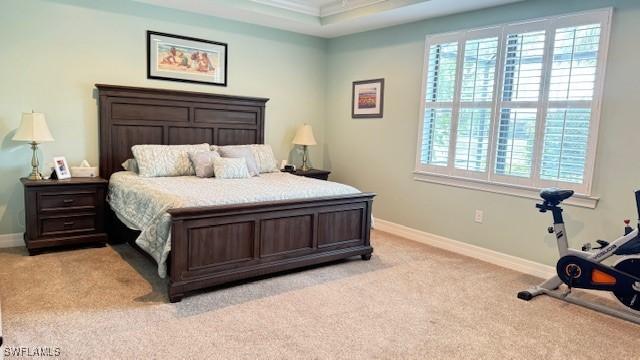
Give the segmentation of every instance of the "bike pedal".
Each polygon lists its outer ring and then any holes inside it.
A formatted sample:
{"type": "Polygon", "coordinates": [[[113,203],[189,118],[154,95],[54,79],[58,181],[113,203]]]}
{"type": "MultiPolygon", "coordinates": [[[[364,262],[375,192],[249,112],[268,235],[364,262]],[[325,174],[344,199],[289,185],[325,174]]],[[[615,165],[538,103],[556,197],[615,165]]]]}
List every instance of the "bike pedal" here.
{"type": "Polygon", "coordinates": [[[518,293],[517,296],[519,299],[527,301],[531,300],[533,297],[533,295],[528,291],[522,291],[518,293]]]}

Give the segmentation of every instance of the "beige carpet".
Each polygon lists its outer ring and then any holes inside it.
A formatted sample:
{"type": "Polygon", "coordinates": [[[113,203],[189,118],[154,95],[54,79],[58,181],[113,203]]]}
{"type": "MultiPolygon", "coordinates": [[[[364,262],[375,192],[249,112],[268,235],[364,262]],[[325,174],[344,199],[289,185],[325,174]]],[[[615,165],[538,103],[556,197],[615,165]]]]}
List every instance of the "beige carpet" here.
{"type": "Polygon", "coordinates": [[[640,327],[552,299],[541,297],[529,303],[516,299],[515,294],[539,279],[379,232],[373,232],[374,256],[368,263],[357,259],[199,294],[186,298],[179,304],[166,303],[165,282],[155,276],[155,265],[127,245],[52,253],[30,257],[21,249],[1,249],[0,254],[0,272],[5,344],[12,347],[59,347],[63,358],[101,359],[124,358],[178,358],[399,359],[631,359],[640,357],[640,327]]]}

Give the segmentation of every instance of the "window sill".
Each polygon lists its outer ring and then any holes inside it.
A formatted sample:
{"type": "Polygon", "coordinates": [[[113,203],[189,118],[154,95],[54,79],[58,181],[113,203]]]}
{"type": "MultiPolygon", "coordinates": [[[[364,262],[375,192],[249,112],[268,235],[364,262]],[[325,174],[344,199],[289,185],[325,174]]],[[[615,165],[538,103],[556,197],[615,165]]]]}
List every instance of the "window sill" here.
{"type": "MultiPolygon", "coordinates": [[[[513,196],[538,200],[540,199],[539,193],[539,189],[506,184],[492,183],[486,181],[463,178],[446,175],[441,175],[416,171],[414,174],[414,180],[451,186],[513,196]]],[[[600,198],[593,196],[581,194],[576,194],[562,203],[585,208],[595,209],[600,198]]]]}

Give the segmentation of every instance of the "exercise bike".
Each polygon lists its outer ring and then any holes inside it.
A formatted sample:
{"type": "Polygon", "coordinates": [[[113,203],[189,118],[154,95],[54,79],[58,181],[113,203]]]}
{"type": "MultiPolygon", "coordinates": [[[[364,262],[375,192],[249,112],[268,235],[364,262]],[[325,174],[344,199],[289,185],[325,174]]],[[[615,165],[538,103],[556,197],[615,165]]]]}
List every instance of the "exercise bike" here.
{"type": "MultiPolygon", "coordinates": [[[[578,250],[569,248],[560,203],[573,195],[573,190],[543,189],[540,194],[543,201],[535,206],[543,213],[550,211],[554,221],[553,226],[548,228],[548,232],[555,234],[557,241],[560,257],[556,265],[556,275],[534,287],[518,293],[518,298],[528,301],[537,296],[543,294],[629,321],[640,324],[640,255],[640,238],[638,228],[632,229],[629,225],[629,220],[625,220],[625,234],[612,242],[597,240],[598,247],[594,247],[589,243],[583,245],[582,250],[578,250]],[[587,289],[611,292],[628,310],[622,308],[618,309],[573,296],[571,292],[573,288],[587,289]],[[610,266],[601,262],[615,255],[618,259],[610,266]],[[563,283],[567,286],[566,290],[558,289],[563,283]]],[[[638,215],[640,220],[640,190],[635,192],[638,215]]]]}

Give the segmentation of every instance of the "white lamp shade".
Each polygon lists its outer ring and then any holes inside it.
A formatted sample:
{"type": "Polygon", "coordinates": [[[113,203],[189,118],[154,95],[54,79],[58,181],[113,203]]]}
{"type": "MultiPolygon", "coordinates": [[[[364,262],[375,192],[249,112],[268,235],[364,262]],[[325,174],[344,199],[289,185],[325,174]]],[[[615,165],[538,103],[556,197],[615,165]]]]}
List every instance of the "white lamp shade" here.
{"type": "Polygon", "coordinates": [[[313,134],[311,125],[306,124],[299,128],[292,142],[293,144],[302,145],[316,145],[317,143],[313,134]]]}
{"type": "Polygon", "coordinates": [[[15,141],[20,141],[37,142],[37,143],[54,141],[48,127],[43,113],[38,113],[33,112],[29,113],[23,113],[20,126],[12,139],[15,141]]]}

